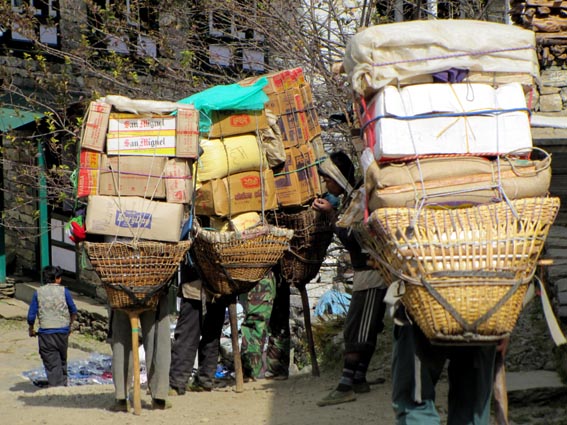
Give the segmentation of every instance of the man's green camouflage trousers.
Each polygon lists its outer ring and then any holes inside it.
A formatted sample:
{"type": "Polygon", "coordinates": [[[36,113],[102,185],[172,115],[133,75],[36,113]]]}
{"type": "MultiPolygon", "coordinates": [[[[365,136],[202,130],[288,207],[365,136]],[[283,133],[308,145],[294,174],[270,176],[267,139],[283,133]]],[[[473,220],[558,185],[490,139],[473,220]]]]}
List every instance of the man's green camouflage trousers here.
{"type": "Polygon", "coordinates": [[[289,363],[290,341],[289,316],[289,285],[283,282],[276,282],[273,273],[269,272],[250,292],[242,297],[244,306],[245,318],[241,326],[242,339],[241,350],[244,375],[255,378],[261,376],[263,369],[270,372],[274,375],[288,375],[289,363]],[[266,365],[264,367],[264,348],[267,338],[267,346],[265,356],[266,365]]]}

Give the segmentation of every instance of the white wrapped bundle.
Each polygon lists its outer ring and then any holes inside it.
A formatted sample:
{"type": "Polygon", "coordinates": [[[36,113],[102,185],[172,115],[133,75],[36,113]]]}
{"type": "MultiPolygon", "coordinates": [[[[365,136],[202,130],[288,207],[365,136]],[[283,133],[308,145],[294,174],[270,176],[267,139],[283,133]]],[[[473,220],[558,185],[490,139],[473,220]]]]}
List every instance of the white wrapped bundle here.
{"type": "Polygon", "coordinates": [[[344,67],[349,76],[354,91],[362,95],[375,91],[386,85],[406,80],[416,76],[430,74],[453,68],[467,69],[471,71],[523,73],[538,77],[539,68],[535,47],[535,36],[533,32],[515,26],[482,21],[466,20],[429,20],[427,21],[413,21],[373,26],[362,31],[352,37],[346,48],[344,67]]]}

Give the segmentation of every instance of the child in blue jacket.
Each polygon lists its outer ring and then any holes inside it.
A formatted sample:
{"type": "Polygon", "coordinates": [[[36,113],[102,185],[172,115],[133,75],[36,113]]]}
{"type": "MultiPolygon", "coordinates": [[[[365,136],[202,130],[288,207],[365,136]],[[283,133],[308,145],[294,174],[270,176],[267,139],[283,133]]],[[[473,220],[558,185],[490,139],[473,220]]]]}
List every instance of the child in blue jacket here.
{"type": "Polygon", "coordinates": [[[72,325],[77,316],[77,310],[69,290],[61,285],[62,271],[60,267],[46,266],[43,271],[44,284],[34,294],[29,309],[27,318],[30,337],[38,336],[39,353],[43,362],[49,386],[67,386],[67,362],[68,340],[72,325]],[[37,317],[39,322],[39,328],[37,332],[33,329],[37,317]]]}

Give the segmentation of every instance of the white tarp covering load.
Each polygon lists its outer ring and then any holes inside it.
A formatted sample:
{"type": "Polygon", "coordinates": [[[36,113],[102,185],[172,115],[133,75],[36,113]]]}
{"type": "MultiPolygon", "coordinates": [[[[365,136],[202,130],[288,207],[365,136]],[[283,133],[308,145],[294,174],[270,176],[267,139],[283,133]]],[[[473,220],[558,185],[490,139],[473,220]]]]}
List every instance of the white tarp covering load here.
{"type": "Polygon", "coordinates": [[[538,62],[535,47],[535,36],[533,32],[515,26],[474,20],[432,20],[430,21],[412,21],[372,26],[354,35],[347,45],[344,62],[344,67],[349,76],[354,91],[362,95],[372,92],[389,84],[394,84],[419,75],[430,74],[453,68],[467,69],[471,71],[525,73],[537,78],[539,74],[538,62]]]}

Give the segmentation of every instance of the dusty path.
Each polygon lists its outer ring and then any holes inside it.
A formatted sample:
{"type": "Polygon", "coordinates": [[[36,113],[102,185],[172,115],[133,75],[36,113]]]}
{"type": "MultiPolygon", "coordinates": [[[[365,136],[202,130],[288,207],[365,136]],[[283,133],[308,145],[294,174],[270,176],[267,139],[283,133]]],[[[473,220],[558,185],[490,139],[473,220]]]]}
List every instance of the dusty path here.
{"type": "MultiPolygon", "coordinates": [[[[280,425],[308,425],[393,424],[393,415],[390,403],[390,383],[374,387],[372,392],[360,395],[357,401],[337,406],[321,408],[314,403],[336,385],[337,372],[323,372],[323,376],[315,379],[309,375],[297,375],[286,381],[273,382],[264,380],[245,384],[243,393],[236,393],[230,388],[216,390],[211,393],[188,393],[183,396],[171,398],[173,408],[166,411],[153,411],[146,408],[151,399],[142,390],[143,411],[140,416],[123,413],[112,413],[105,410],[113,401],[113,389],[111,385],[96,385],[41,389],[34,386],[20,373],[42,366],[37,350],[37,340],[27,337],[27,325],[22,321],[0,319],[0,423],[14,425],[44,424],[49,425],[143,424],[280,425]]],[[[83,336],[72,334],[70,344],[101,353],[109,353],[108,344],[90,341],[83,336]]],[[[73,348],[69,350],[69,360],[87,359],[89,352],[73,348]]]]}
{"type": "MultiPolygon", "coordinates": [[[[256,425],[394,425],[394,417],[390,402],[390,336],[387,330],[379,338],[378,344],[383,348],[375,353],[368,377],[384,376],[387,380],[385,384],[372,387],[371,393],[359,395],[356,402],[321,408],[315,403],[336,385],[339,371],[322,369],[322,377],[315,378],[308,374],[292,376],[289,380],[275,382],[263,380],[244,384],[244,393],[235,393],[231,387],[207,393],[188,393],[184,396],[171,398],[173,408],[166,411],[149,411],[150,397],[142,391],[143,410],[141,415],[108,412],[106,408],[113,403],[113,385],[93,385],[62,388],[38,389],[21,373],[40,367],[41,363],[37,350],[37,340],[27,337],[27,326],[24,320],[0,319],[0,424],[25,425],[167,424],[256,425]]],[[[510,425],[567,425],[567,394],[563,391],[556,393],[537,390],[527,397],[522,392],[515,394],[513,403],[510,407],[510,425]]],[[[522,316],[516,329],[521,336],[514,337],[509,360],[515,370],[529,370],[535,359],[551,366],[552,348],[543,322],[534,327],[531,317],[537,313],[537,309],[528,308],[522,316]]],[[[87,359],[93,353],[110,354],[109,344],[95,341],[78,334],[71,334],[70,342],[69,361],[87,359]]],[[[437,388],[437,406],[443,419],[446,412],[447,386],[443,377],[437,388]]]]}

